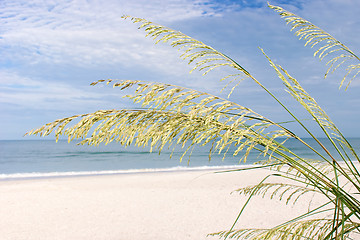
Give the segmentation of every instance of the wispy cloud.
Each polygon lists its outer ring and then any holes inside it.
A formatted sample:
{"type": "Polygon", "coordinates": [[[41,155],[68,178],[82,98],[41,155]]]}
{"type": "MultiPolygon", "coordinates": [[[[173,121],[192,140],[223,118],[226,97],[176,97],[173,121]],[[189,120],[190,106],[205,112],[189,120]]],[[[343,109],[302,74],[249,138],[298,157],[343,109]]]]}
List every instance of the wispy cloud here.
{"type": "Polygon", "coordinates": [[[73,61],[73,64],[96,64],[100,62],[122,63],[130,57],[136,60],[136,53],[141,52],[147,55],[151,55],[147,50],[151,43],[143,44],[139,50],[139,32],[134,27],[120,19],[123,13],[148,18],[154,21],[164,19],[169,22],[202,16],[217,15],[211,4],[205,4],[201,1],[177,0],[170,1],[158,0],[149,2],[144,0],[136,1],[108,1],[104,2],[99,0],[89,1],[39,1],[35,0],[25,1],[5,1],[1,3],[0,16],[2,20],[1,47],[7,58],[25,62],[38,63],[43,61],[64,62],[73,61]]]}

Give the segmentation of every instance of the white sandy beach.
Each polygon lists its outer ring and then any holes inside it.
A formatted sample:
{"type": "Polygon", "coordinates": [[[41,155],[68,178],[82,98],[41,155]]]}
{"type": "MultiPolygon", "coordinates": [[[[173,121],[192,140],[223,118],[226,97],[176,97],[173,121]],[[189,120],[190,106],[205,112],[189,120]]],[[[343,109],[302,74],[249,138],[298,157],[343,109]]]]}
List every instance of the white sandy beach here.
{"type": "MultiPolygon", "coordinates": [[[[215,174],[211,171],[196,171],[113,175],[6,181],[0,181],[0,235],[2,240],[22,240],[29,239],[33,240],[52,239],[70,240],[75,239],[100,240],[170,240],[217,239],[207,236],[208,233],[229,229],[234,221],[246,197],[231,192],[240,187],[258,183],[265,175],[264,170],[251,171],[215,174]]],[[[255,197],[236,226],[241,227],[269,227],[307,210],[308,204],[287,205],[276,200],[269,200],[255,197]]]]}

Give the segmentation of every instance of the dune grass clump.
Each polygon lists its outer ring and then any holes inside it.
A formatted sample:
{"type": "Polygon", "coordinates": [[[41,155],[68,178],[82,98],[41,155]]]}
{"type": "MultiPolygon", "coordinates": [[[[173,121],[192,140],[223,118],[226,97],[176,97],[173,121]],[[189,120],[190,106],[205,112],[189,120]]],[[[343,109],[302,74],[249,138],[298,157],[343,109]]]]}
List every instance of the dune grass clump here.
{"type": "MultiPolygon", "coordinates": [[[[158,43],[167,43],[183,52],[181,58],[194,66],[191,71],[200,71],[205,75],[216,68],[222,68],[230,73],[220,79],[229,94],[224,98],[200,91],[170,84],[135,80],[99,80],[91,85],[107,84],[122,90],[131,90],[133,94],[124,96],[143,107],[134,109],[100,110],[93,113],[78,115],[56,120],[26,134],[46,136],[54,131],[57,139],[62,135],[66,135],[69,140],[82,139],[81,144],[96,145],[116,141],[123,145],[150,146],[152,150],[160,151],[165,147],[173,148],[180,144],[184,150],[182,158],[196,146],[210,145],[209,160],[213,154],[232,154],[245,162],[251,151],[259,152],[262,157],[258,167],[270,169],[269,175],[256,185],[236,190],[248,198],[231,229],[211,235],[221,238],[250,239],[350,239],[360,233],[360,177],[358,169],[360,159],[350,143],[319,105],[290,73],[270,58],[264,50],[260,50],[284,85],[286,90],[305,110],[330,144],[330,150],[307,126],[307,122],[302,120],[246,69],[231,58],[204,43],[182,33],[140,18],[124,16],[146,32],[146,36],[152,38],[158,43]],[[327,201],[318,206],[313,207],[303,214],[282,224],[269,229],[237,229],[236,223],[252,197],[258,195],[271,198],[276,198],[296,204],[307,193],[318,194],[326,197],[327,201]],[[278,123],[240,104],[229,100],[230,95],[236,93],[236,89],[243,80],[253,81],[274,99],[305,132],[311,137],[322,150],[310,145],[282,123],[278,123]],[[318,156],[318,160],[313,161],[295,153],[283,144],[289,139],[294,139],[308,148],[318,156]],[[267,181],[274,177],[287,179],[289,183],[267,181]]],[[[360,59],[346,46],[326,32],[311,23],[280,7],[268,5],[281,16],[301,40],[314,49],[314,56],[326,61],[328,67],[325,77],[338,69],[345,69],[345,73],[338,83],[347,89],[360,72],[360,59]]]]}

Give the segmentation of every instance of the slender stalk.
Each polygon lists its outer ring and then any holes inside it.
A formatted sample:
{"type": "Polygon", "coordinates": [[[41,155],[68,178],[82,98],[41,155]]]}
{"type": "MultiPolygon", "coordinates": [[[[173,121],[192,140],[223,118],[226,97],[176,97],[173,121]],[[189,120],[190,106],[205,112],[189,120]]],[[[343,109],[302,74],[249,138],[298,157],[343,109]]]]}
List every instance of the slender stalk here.
{"type": "MultiPolygon", "coordinates": [[[[245,209],[247,205],[250,201],[256,191],[266,179],[267,179],[271,176],[273,175],[269,175],[267,176],[261,181],[259,183],[255,189],[254,188],[252,192],[243,206],[240,211],[234,222],[229,231],[230,233],[233,230],[237,222],[245,209]]],[[[224,240],[228,239],[227,238],[227,236],[226,236],[224,240]]]]}

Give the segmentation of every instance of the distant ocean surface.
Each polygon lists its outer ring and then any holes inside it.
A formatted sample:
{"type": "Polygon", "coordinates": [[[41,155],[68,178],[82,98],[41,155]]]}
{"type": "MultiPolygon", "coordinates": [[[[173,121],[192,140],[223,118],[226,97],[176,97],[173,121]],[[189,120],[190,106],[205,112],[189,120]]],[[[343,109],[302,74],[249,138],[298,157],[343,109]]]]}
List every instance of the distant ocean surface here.
{"type": "MultiPolygon", "coordinates": [[[[223,161],[223,155],[214,154],[210,162],[208,158],[208,152],[209,148],[203,147],[197,147],[192,153],[190,162],[187,154],[180,163],[179,159],[183,153],[181,148],[174,150],[172,158],[170,156],[172,150],[164,149],[160,155],[155,151],[150,153],[148,148],[143,148],[131,147],[125,148],[116,142],[105,145],[94,146],[78,145],[74,142],[69,143],[65,140],[61,140],[57,143],[53,140],[0,140],[0,179],[12,179],[42,177],[52,177],[61,176],[84,175],[149,172],[164,171],[175,171],[199,169],[213,169],[234,167],[246,164],[252,164],[257,161],[262,160],[262,156],[254,151],[249,157],[245,163],[240,163],[241,154],[234,158],[230,152],[223,161]]],[[[317,157],[314,154],[297,141],[289,140],[286,145],[292,150],[306,158],[312,159],[317,157]]],[[[360,138],[349,138],[350,143],[360,152],[360,138]]],[[[313,146],[317,145],[310,139],[306,139],[313,146]]]]}

